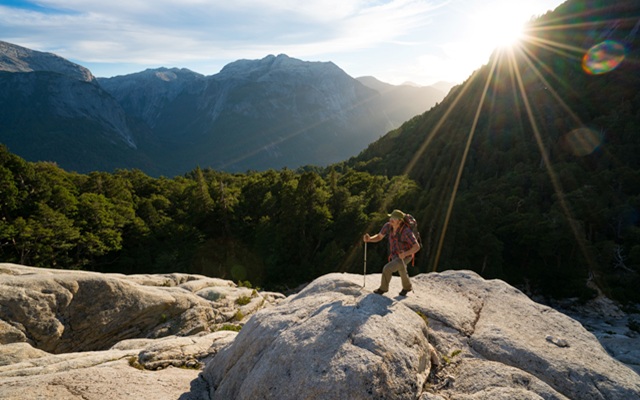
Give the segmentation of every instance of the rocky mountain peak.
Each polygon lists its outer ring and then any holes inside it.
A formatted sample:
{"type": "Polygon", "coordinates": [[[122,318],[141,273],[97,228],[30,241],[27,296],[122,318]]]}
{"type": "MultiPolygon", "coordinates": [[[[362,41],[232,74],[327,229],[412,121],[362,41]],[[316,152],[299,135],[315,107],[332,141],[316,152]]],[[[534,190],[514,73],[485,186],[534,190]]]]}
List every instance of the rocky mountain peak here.
{"type": "Polygon", "coordinates": [[[45,71],[56,72],[81,81],[92,82],[96,79],[89,70],[79,65],[69,61],[52,53],[40,52],[9,43],[0,41],[0,71],[15,72],[24,72],[45,71]]]}
{"type": "Polygon", "coordinates": [[[301,76],[307,76],[311,73],[324,73],[328,72],[339,73],[346,75],[341,69],[331,62],[316,62],[304,61],[290,57],[284,54],[279,54],[278,56],[270,55],[258,60],[239,60],[226,65],[217,76],[224,78],[231,76],[238,78],[254,78],[259,77],[263,78],[271,76],[278,76],[282,73],[291,74],[301,76]]]}

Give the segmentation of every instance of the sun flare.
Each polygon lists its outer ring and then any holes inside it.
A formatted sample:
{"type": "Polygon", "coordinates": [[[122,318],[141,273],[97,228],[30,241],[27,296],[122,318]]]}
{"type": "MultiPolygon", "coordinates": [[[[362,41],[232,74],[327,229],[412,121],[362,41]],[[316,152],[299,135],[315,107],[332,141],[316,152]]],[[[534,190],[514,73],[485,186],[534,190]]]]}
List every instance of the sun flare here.
{"type": "Polygon", "coordinates": [[[479,42],[487,48],[493,50],[497,48],[501,48],[513,46],[523,38],[524,28],[528,20],[531,18],[532,14],[526,6],[520,2],[500,0],[489,2],[481,9],[471,15],[472,27],[471,32],[475,36],[474,40],[479,42]]]}
{"type": "Polygon", "coordinates": [[[510,47],[519,41],[523,37],[524,23],[516,19],[505,18],[498,22],[488,22],[485,28],[486,30],[484,34],[488,43],[493,43],[497,47],[510,47]]]}

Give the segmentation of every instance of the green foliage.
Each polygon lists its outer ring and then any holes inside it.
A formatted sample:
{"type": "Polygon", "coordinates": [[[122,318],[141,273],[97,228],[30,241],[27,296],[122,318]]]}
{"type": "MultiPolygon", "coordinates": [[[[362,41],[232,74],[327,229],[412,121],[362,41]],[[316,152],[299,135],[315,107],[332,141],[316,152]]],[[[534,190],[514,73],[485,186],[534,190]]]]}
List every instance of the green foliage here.
{"type": "Polygon", "coordinates": [[[223,326],[218,329],[221,331],[230,331],[239,332],[242,328],[242,326],[234,324],[224,324],[223,326]]]}
{"type": "Polygon", "coordinates": [[[415,312],[422,318],[428,328],[429,324],[428,317],[422,312],[418,310],[415,312]]]}
{"type": "Polygon", "coordinates": [[[241,306],[249,304],[251,301],[251,297],[247,296],[239,296],[235,301],[235,303],[241,306]]]}
{"type": "Polygon", "coordinates": [[[458,349],[453,351],[452,352],[449,356],[445,355],[443,355],[443,359],[446,365],[451,364],[454,358],[459,355],[462,351],[458,349]]]}
{"type": "Polygon", "coordinates": [[[130,366],[140,370],[145,370],[144,366],[140,363],[137,356],[132,356],[128,358],[128,363],[130,366]]]}

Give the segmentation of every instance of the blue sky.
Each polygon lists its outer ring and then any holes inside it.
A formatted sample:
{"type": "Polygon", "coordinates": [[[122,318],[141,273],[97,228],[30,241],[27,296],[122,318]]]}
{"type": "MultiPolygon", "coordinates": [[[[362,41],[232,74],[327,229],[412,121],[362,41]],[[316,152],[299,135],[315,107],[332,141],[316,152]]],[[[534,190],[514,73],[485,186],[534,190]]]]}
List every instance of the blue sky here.
{"type": "Polygon", "coordinates": [[[283,54],[306,61],[332,61],[352,77],[373,76],[388,83],[399,84],[408,81],[424,85],[439,81],[462,82],[475,70],[487,62],[492,50],[503,40],[514,36],[514,29],[533,15],[540,15],[558,6],[563,0],[238,0],[38,0],[34,1],[0,0],[0,40],[40,51],[51,52],[88,68],[98,77],[108,77],[138,72],[148,68],[167,67],[187,68],[205,75],[214,75],[225,65],[239,59],[259,59],[271,54],[283,54]]]}

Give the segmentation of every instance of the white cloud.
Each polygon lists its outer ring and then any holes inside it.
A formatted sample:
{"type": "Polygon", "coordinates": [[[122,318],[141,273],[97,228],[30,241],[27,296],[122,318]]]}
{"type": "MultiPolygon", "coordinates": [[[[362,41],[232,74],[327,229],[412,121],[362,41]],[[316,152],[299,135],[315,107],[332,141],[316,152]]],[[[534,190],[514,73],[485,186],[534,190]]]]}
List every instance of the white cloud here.
{"type": "Polygon", "coordinates": [[[407,0],[381,1],[347,0],[311,1],[278,0],[270,1],[246,0],[225,1],[207,0],[108,1],[80,0],[43,0],[38,3],[43,8],[57,11],[49,13],[1,7],[0,36],[9,41],[18,40],[23,45],[37,45],[35,50],[54,51],[65,57],[93,62],[174,63],[181,60],[235,57],[245,58],[258,52],[292,53],[297,56],[346,51],[356,48],[372,47],[381,42],[393,41],[424,21],[433,6],[429,1],[407,0]]]}
{"type": "MultiPolygon", "coordinates": [[[[372,75],[391,81],[408,80],[420,83],[433,81],[436,75],[444,79],[463,80],[489,58],[490,50],[482,49],[476,38],[478,32],[468,32],[470,6],[487,7],[486,0],[165,0],[37,0],[37,7],[17,8],[0,5],[0,39],[36,50],[52,52],[86,66],[99,76],[112,76],[110,70],[123,74],[160,66],[185,67],[204,74],[213,74],[227,63],[240,59],[254,59],[281,53],[311,61],[332,61],[355,76],[372,75]]],[[[543,0],[559,3],[563,0],[543,0]]]]}

